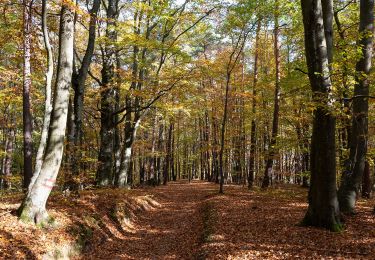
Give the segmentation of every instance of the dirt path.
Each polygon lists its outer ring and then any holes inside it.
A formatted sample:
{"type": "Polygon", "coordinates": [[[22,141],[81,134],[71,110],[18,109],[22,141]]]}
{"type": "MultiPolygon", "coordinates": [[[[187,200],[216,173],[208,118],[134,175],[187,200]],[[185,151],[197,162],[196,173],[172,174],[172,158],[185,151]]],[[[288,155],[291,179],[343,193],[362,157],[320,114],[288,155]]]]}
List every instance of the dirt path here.
{"type": "Polygon", "coordinates": [[[138,188],[130,191],[115,189],[84,190],[77,199],[59,194],[52,196],[49,202],[49,212],[56,217],[58,224],[54,229],[44,229],[19,222],[14,214],[8,213],[18,207],[21,197],[10,197],[0,203],[3,214],[0,219],[0,259],[42,259],[46,253],[51,253],[57,257],[62,253],[56,249],[69,243],[83,245],[83,251],[75,259],[215,259],[374,259],[375,251],[375,216],[372,211],[375,200],[360,200],[357,208],[358,214],[345,220],[345,231],[337,234],[321,229],[302,227],[298,225],[306,211],[307,205],[306,200],[307,190],[294,186],[285,186],[263,190],[249,191],[243,187],[235,185],[225,185],[225,195],[218,195],[218,186],[211,183],[191,182],[170,183],[166,186],[138,188]]]}
{"type": "Polygon", "coordinates": [[[107,241],[94,251],[88,252],[84,258],[101,259],[194,259],[198,258],[198,250],[202,241],[203,224],[201,210],[202,202],[209,196],[217,192],[216,186],[206,183],[171,183],[170,185],[147,189],[147,193],[152,195],[156,201],[160,203],[161,207],[148,212],[137,219],[138,226],[134,233],[127,233],[120,239],[111,239],[107,241]]]}
{"type": "Polygon", "coordinates": [[[358,207],[359,215],[346,220],[346,230],[338,234],[321,229],[301,227],[297,224],[303,217],[307,207],[306,198],[306,190],[298,187],[286,186],[281,189],[272,188],[266,191],[249,192],[246,188],[234,185],[226,186],[224,195],[218,194],[216,185],[202,182],[189,183],[172,183],[168,185],[139,191],[139,192],[153,195],[156,201],[161,202],[161,207],[143,214],[137,219],[138,227],[133,234],[125,234],[122,239],[112,239],[105,242],[84,257],[96,259],[274,259],[372,259],[375,254],[375,221],[371,206],[375,201],[360,202],[358,207]]]}

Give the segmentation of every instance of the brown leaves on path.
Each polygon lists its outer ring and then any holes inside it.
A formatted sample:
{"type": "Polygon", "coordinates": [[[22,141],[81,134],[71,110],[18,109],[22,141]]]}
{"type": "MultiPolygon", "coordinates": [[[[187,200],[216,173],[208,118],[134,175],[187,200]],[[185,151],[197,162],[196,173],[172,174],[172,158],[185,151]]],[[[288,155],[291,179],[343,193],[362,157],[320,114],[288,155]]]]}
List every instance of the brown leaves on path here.
{"type": "Polygon", "coordinates": [[[333,233],[325,230],[297,226],[306,211],[306,190],[295,186],[285,186],[264,191],[249,191],[243,187],[231,185],[225,187],[225,194],[219,196],[216,184],[200,182],[175,182],[166,186],[141,188],[130,191],[115,189],[105,189],[82,192],[79,198],[68,198],[61,195],[54,195],[49,204],[50,211],[59,223],[55,229],[42,229],[18,222],[16,217],[7,212],[16,208],[20,198],[5,199],[0,205],[1,211],[6,214],[0,215],[0,258],[25,259],[40,258],[45,255],[55,256],[62,253],[56,251],[56,247],[60,248],[68,244],[77,243],[81,246],[80,256],[70,254],[70,258],[83,259],[295,259],[374,259],[375,251],[375,217],[371,210],[375,200],[360,201],[357,215],[346,219],[346,230],[340,233],[333,233]]]}

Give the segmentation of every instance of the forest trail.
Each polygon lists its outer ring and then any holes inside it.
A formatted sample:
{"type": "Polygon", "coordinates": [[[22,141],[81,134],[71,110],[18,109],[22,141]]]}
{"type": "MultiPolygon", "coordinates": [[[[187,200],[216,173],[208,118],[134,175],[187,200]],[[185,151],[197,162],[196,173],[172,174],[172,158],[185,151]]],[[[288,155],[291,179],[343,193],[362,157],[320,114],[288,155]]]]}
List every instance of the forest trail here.
{"type": "Polygon", "coordinates": [[[307,206],[306,199],[306,190],[298,187],[287,186],[282,189],[270,189],[266,191],[249,191],[244,187],[232,185],[225,187],[225,194],[219,196],[216,185],[202,182],[184,183],[170,183],[170,184],[152,189],[146,189],[147,193],[152,195],[154,199],[160,203],[161,207],[148,212],[137,219],[138,226],[134,232],[125,234],[122,239],[109,239],[97,248],[93,248],[82,258],[105,259],[263,259],[318,258],[373,259],[375,252],[375,246],[374,217],[371,213],[370,203],[360,203],[359,214],[347,220],[347,230],[339,234],[320,229],[300,227],[298,223],[303,217],[307,206]]]}
{"type": "Polygon", "coordinates": [[[201,244],[203,235],[201,231],[203,228],[202,217],[200,213],[202,203],[207,196],[216,192],[216,186],[209,184],[200,182],[191,184],[179,182],[180,183],[171,183],[166,186],[162,186],[150,189],[147,189],[147,193],[152,195],[155,200],[161,204],[161,207],[147,212],[137,218],[137,226],[133,232],[128,232],[120,239],[110,239],[92,251],[91,250],[82,258],[119,259],[193,259],[197,257],[196,250],[201,244]]]}
{"type": "Polygon", "coordinates": [[[375,199],[359,201],[358,214],[346,219],[344,232],[333,233],[323,229],[302,227],[298,225],[306,211],[307,189],[291,185],[284,185],[262,190],[249,191],[240,185],[225,185],[224,194],[218,194],[218,186],[212,183],[179,181],[169,183],[165,186],[137,188],[129,191],[122,189],[97,189],[82,191],[79,197],[69,196],[59,193],[52,196],[49,205],[50,212],[56,219],[58,226],[52,229],[44,229],[20,222],[10,211],[17,208],[23,196],[14,196],[4,197],[0,204],[0,259],[41,259],[47,254],[57,257],[64,245],[78,243],[83,246],[83,250],[77,253],[72,259],[244,259],[374,259],[375,251],[375,216],[372,211],[375,199]]]}

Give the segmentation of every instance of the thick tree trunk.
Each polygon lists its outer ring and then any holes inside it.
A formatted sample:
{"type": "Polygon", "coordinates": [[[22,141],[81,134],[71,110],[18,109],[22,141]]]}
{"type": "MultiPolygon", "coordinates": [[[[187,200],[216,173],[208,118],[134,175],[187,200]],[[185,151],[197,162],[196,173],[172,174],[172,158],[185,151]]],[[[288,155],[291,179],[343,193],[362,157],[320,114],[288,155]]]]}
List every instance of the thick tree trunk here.
{"type": "Polygon", "coordinates": [[[73,67],[73,49],[74,27],[74,16],[68,3],[63,3],[61,11],[60,26],[59,55],[57,77],[55,89],[51,121],[51,125],[49,129],[47,145],[44,159],[39,176],[38,176],[19,209],[20,218],[25,221],[29,221],[37,223],[42,223],[48,220],[48,215],[46,209],[46,202],[55,183],[62,160],[64,144],[64,140],[67,118],[69,98],[69,90],[71,83],[71,79],[73,67]]]}
{"type": "Polygon", "coordinates": [[[262,183],[262,188],[268,188],[273,175],[273,164],[275,155],[278,154],[276,146],[278,131],[279,124],[280,96],[280,57],[279,34],[279,9],[278,4],[279,6],[278,0],[275,0],[275,17],[274,40],[274,44],[275,64],[276,68],[275,69],[275,85],[274,102],[274,106],[272,127],[271,140],[267,157],[266,162],[265,171],[262,183]]]}
{"type": "Polygon", "coordinates": [[[32,135],[32,125],[31,102],[30,98],[31,82],[31,41],[32,33],[31,35],[32,15],[32,1],[28,0],[23,0],[23,38],[24,57],[23,80],[23,137],[24,143],[23,147],[24,159],[24,173],[23,188],[27,189],[30,183],[33,174],[32,169],[32,154],[33,150],[32,135]]]}
{"type": "Polygon", "coordinates": [[[345,169],[342,176],[342,180],[339,192],[340,209],[344,213],[350,214],[354,213],[356,200],[359,195],[360,187],[365,166],[368,138],[368,107],[369,83],[368,76],[370,73],[373,44],[374,20],[374,0],[360,0],[360,24],[359,28],[360,38],[358,45],[361,49],[362,56],[357,63],[356,68],[356,83],[354,87],[353,108],[351,133],[350,146],[350,153],[348,161],[345,164],[345,169]]]}
{"type": "Polygon", "coordinates": [[[309,0],[301,0],[303,19],[305,34],[305,48],[309,79],[314,96],[313,96],[316,107],[314,113],[312,141],[311,142],[311,183],[309,191],[309,206],[302,224],[326,228],[335,231],[341,230],[340,215],[336,189],[336,161],[335,138],[335,117],[332,112],[333,108],[333,103],[331,99],[331,84],[329,64],[329,55],[328,50],[333,46],[327,46],[325,35],[325,31],[330,31],[331,28],[324,29],[323,14],[321,1],[309,0]]]}
{"type": "Polygon", "coordinates": [[[97,184],[100,186],[105,186],[112,185],[113,181],[114,157],[115,126],[117,122],[115,122],[116,116],[114,115],[115,109],[116,92],[115,88],[116,86],[115,77],[116,55],[116,47],[115,43],[117,39],[116,27],[116,22],[118,15],[117,8],[118,1],[110,0],[107,7],[107,19],[108,19],[106,31],[106,36],[108,40],[106,43],[104,50],[104,55],[102,72],[101,101],[101,111],[100,147],[98,159],[98,166],[96,178],[97,184]]]}
{"type": "Polygon", "coordinates": [[[45,109],[44,114],[43,125],[41,133],[41,137],[36,157],[35,169],[28,189],[29,191],[35,182],[40,173],[41,168],[45,151],[45,148],[47,143],[48,131],[50,124],[51,115],[52,109],[52,81],[54,68],[53,57],[53,53],[52,48],[50,44],[48,31],[47,18],[47,0],[42,0],[42,27],[44,44],[47,52],[47,70],[45,76],[45,109]]]}

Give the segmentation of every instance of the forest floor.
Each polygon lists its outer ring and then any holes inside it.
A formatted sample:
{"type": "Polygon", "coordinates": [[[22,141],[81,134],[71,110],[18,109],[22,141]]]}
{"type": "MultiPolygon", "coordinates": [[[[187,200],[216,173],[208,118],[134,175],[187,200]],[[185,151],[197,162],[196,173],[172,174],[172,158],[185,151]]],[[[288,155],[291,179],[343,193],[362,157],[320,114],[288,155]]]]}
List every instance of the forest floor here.
{"type": "Polygon", "coordinates": [[[307,190],[299,187],[283,185],[263,191],[259,190],[249,191],[244,187],[232,185],[225,186],[225,194],[218,195],[218,186],[210,183],[198,182],[178,182],[154,188],[150,187],[134,189],[130,191],[107,189],[83,191],[78,197],[54,194],[48,203],[49,213],[56,218],[54,226],[39,228],[19,222],[14,213],[21,199],[21,195],[4,196],[0,202],[0,259],[58,259],[70,257],[74,259],[293,259],[374,259],[375,251],[375,216],[373,212],[374,200],[360,200],[358,208],[358,214],[345,220],[345,232],[334,233],[320,229],[301,227],[298,224],[307,208],[306,197],[307,190]]]}

